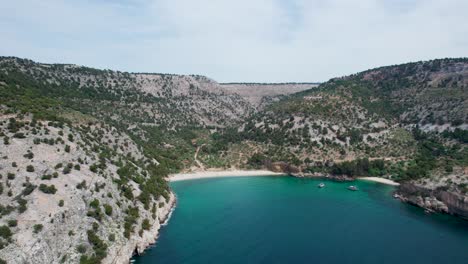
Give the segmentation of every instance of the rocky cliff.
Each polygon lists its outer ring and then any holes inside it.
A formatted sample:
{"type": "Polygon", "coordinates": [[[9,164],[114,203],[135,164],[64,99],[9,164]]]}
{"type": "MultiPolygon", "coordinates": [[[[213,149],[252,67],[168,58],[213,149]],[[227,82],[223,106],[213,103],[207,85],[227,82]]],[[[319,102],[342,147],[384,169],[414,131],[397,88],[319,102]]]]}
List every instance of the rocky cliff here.
{"type": "Polygon", "coordinates": [[[410,183],[402,183],[399,187],[396,192],[401,200],[429,210],[446,213],[468,219],[468,196],[453,192],[449,192],[443,188],[431,189],[420,186],[410,183]]]}
{"type": "Polygon", "coordinates": [[[0,258],[10,263],[127,263],[134,252],[142,252],[157,236],[161,223],[165,220],[175,201],[174,195],[169,191],[163,175],[159,175],[156,169],[158,161],[148,158],[128,135],[119,132],[113,127],[97,122],[80,122],[73,125],[56,121],[38,121],[28,116],[1,113],[0,118],[0,133],[3,139],[0,143],[0,224],[0,258]]]}

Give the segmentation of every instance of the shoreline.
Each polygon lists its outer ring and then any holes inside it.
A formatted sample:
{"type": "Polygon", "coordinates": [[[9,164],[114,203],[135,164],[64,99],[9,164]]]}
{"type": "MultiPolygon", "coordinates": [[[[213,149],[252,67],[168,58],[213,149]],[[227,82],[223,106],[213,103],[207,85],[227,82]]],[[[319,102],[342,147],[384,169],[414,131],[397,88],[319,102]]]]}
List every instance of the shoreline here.
{"type": "Polygon", "coordinates": [[[162,208],[158,208],[158,213],[157,217],[148,234],[143,237],[132,237],[125,246],[128,250],[123,252],[118,252],[116,256],[112,260],[106,258],[103,263],[117,263],[122,264],[127,263],[131,263],[132,258],[137,255],[141,255],[145,253],[145,251],[156,244],[161,230],[169,221],[172,214],[176,207],[177,202],[177,198],[174,193],[171,192],[168,200],[162,208]]]}
{"type": "MultiPolygon", "coordinates": [[[[288,176],[288,174],[275,172],[267,170],[208,170],[206,171],[199,171],[184,173],[178,173],[169,175],[166,179],[170,182],[189,180],[201,179],[210,178],[235,177],[241,177],[264,176],[288,176]]],[[[392,180],[378,177],[356,177],[355,180],[362,180],[371,181],[393,186],[399,186],[400,184],[392,180]]],[[[307,177],[325,177],[323,176],[311,175],[307,175],[307,177]]],[[[299,177],[294,175],[293,175],[295,177],[299,177]]]]}
{"type": "Polygon", "coordinates": [[[287,174],[281,173],[265,170],[222,170],[218,171],[214,170],[207,170],[209,171],[204,171],[185,173],[170,174],[167,178],[169,182],[189,180],[198,179],[210,178],[233,177],[241,177],[264,176],[287,176],[287,174]]]}
{"type": "Polygon", "coordinates": [[[357,179],[371,181],[380,183],[395,186],[399,186],[400,184],[396,182],[389,179],[382,178],[376,177],[359,177],[355,179],[357,179]]]}

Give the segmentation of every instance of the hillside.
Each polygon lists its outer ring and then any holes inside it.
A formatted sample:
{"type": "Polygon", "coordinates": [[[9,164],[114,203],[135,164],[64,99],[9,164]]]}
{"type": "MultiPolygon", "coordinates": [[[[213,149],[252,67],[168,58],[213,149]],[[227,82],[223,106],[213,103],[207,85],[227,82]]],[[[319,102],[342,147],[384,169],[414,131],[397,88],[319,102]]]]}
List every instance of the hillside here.
{"type": "Polygon", "coordinates": [[[241,125],[213,135],[211,146],[201,152],[200,159],[208,163],[258,168],[283,163],[289,171],[305,174],[321,174],[326,173],[351,177],[360,176],[378,176],[400,181],[409,181],[427,189],[442,188],[466,197],[468,190],[468,151],[467,147],[468,111],[468,59],[443,59],[377,68],[349,76],[333,79],[315,88],[294,94],[268,106],[262,111],[255,114],[241,125]]]}
{"type": "Polygon", "coordinates": [[[66,64],[44,64],[12,57],[0,57],[0,234],[0,259],[13,263],[17,260],[31,260],[35,263],[125,263],[134,251],[141,252],[155,238],[175,199],[166,181],[167,174],[214,168],[263,168],[291,173],[297,176],[328,175],[345,179],[361,176],[378,176],[402,182],[399,194],[401,199],[423,207],[468,217],[468,59],[445,59],[383,67],[331,80],[316,87],[312,84],[220,84],[204,76],[117,72],[66,64]]]}
{"type": "MultiPolygon", "coordinates": [[[[94,69],[70,64],[44,64],[12,57],[0,57],[0,64],[0,215],[0,259],[12,264],[19,260],[40,263],[126,263],[135,250],[140,253],[148,244],[153,242],[174,201],[174,196],[170,191],[165,179],[168,173],[198,167],[194,157],[197,148],[196,140],[209,137],[211,131],[219,130],[229,125],[241,124],[244,118],[251,115],[257,107],[240,95],[227,90],[216,82],[206,77],[163,74],[131,73],[94,69]]],[[[276,91],[274,95],[279,96],[282,92],[276,91]]],[[[242,96],[249,96],[245,90],[242,96]]]]}
{"type": "Polygon", "coordinates": [[[11,263],[125,263],[134,250],[141,251],[152,242],[174,201],[174,197],[164,179],[165,174],[158,169],[158,161],[145,156],[133,140],[113,127],[97,122],[76,122],[73,126],[66,123],[40,121],[28,115],[6,114],[3,110],[0,116],[0,133],[3,139],[0,143],[0,209],[1,219],[0,258],[11,263]]]}

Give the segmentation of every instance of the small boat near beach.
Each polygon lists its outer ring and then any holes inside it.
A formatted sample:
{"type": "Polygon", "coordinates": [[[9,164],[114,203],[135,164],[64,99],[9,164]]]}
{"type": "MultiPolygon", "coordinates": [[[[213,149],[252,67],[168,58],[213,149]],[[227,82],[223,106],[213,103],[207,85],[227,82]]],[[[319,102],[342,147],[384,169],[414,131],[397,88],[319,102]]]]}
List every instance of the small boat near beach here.
{"type": "Polygon", "coordinates": [[[358,191],[359,189],[358,190],[357,186],[352,185],[348,187],[348,190],[354,191],[358,191]]]}
{"type": "Polygon", "coordinates": [[[318,188],[322,188],[326,186],[325,185],[324,183],[320,183],[319,185],[318,183],[318,188]]]}

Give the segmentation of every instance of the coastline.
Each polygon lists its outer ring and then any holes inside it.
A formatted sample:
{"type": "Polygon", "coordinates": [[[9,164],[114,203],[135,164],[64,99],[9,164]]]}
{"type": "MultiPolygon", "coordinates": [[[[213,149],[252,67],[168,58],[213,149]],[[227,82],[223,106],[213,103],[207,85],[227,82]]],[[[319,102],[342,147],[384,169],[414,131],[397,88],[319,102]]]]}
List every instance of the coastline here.
{"type": "Polygon", "coordinates": [[[218,170],[220,171],[214,170],[207,170],[209,171],[204,171],[185,173],[179,173],[170,175],[167,179],[170,182],[188,180],[199,179],[210,178],[233,177],[240,177],[263,176],[287,176],[287,174],[269,171],[267,170],[218,170]]]}
{"type": "MultiPolygon", "coordinates": [[[[167,180],[170,182],[189,180],[209,178],[234,177],[240,177],[263,176],[289,176],[284,173],[280,173],[267,170],[207,170],[205,171],[199,171],[184,173],[179,173],[168,175],[167,180]]],[[[358,177],[354,179],[371,181],[394,186],[399,186],[400,184],[392,180],[378,177],[358,177]]],[[[292,175],[295,177],[322,177],[324,176],[310,175],[292,175]]],[[[352,181],[352,179],[349,180],[352,181]]]]}
{"type": "Polygon", "coordinates": [[[356,179],[371,181],[378,182],[384,184],[395,186],[399,186],[400,184],[394,181],[388,179],[376,177],[359,177],[356,179]]]}
{"type": "Polygon", "coordinates": [[[176,205],[177,199],[174,193],[171,192],[167,201],[166,202],[164,198],[160,198],[159,202],[164,201],[164,206],[158,209],[157,213],[157,217],[152,225],[150,230],[144,233],[142,237],[138,236],[132,236],[130,240],[126,243],[122,245],[118,248],[114,248],[115,251],[109,254],[109,256],[103,260],[103,264],[125,264],[130,263],[131,259],[135,254],[139,255],[144,253],[145,250],[156,243],[158,238],[160,229],[167,224],[174,209],[176,205]]]}

